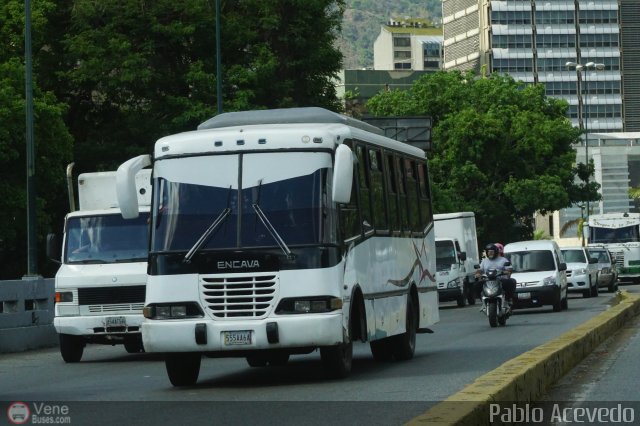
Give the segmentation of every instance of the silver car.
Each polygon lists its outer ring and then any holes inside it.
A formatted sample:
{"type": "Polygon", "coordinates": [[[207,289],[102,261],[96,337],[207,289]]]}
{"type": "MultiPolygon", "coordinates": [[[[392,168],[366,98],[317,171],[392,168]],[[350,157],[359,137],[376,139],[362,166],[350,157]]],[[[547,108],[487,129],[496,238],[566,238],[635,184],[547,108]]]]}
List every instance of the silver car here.
{"type": "Polygon", "coordinates": [[[567,280],[569,292],[581,292],[584,297],[594,297],[598,296],[598,273],[597,260],[591,256],[586,247],[562,247],[561,250],[567,265],[567,280]]]}
{"type": "Polygon", "coordinates": [[[598,287],[606,287],[609,292],[615,292],[618,288],[618,275],[616,263],[611,253],[604,247],[589,247],[588,250],[593,258],[596,258],[599,272],[598,279],[598,287]]]}

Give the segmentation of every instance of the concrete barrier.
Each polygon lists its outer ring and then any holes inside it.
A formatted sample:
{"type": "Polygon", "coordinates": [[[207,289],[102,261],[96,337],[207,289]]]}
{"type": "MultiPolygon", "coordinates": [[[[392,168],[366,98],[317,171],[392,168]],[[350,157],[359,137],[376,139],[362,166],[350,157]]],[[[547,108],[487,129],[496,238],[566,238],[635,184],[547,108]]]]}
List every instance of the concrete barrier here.
{"type": "Polygon", "coordinates": [[[54,279],[35,278],[31,279],[8,281],[0,281],[0,353],[17,352],[44,347],[54,346],[58,344],[58,338],[53,325],[54,311],[54,279]]]}
{"type": "Polygon", "coordinates": [[[613,299],[614,305],[606,311],[555,339],[506,362],[496,369],[480,377],[473,383],[435,406],[422,415],[410,420],[409,425],[475,425],[489,424],[490,414],[490,404],[499,402],[522,403],[535,401],[543,395],[549,386],[567,373],[631,318],[640,312],[640,297],[622,290],[613,299]]]}

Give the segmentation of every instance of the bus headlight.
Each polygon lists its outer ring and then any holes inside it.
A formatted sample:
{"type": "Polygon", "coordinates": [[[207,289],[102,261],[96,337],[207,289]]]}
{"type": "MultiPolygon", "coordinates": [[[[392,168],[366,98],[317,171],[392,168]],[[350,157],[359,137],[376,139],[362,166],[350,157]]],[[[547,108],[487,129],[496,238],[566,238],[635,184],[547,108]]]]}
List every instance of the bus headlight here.
{"type": "Polygon", "coordinates": [[[143,317],[150,319],[173,319],[196,318],[204,317],[204,313],[200,307],[196,302],[177,302],[169,304],[165,303],[161,304],[152,304],[148,305],[143,308],[143,317]]]}
{"type": "Polygon", "coordinates": [[[343,305],[342,299],[340,298],[329,296],[320,296],[318,297],[290,298],[281,300],[276,309],[276,314],[293,314],[316,313],[328,312],[341,309],[343,305]]]}

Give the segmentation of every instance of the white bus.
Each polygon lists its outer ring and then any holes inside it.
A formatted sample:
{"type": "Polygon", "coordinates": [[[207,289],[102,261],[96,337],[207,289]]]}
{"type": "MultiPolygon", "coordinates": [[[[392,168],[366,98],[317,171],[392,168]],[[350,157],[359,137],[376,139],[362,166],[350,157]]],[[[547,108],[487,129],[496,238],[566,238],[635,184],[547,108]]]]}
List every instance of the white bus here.
{"type": "Polygon", "coordinates": [[[640,213],[606,213],[597,215],[590,215],[588,221],[588,246],[605,247],[612,253],[618,272],[620,281],[633,282],[640,282],[640,213]]]}
{"type": "Polygon", "coordinates": [[[304,354],[319,349],[322,361],[332,375],[344,378],[351,370],[353,341],[369,342],[375,360],[412,359],[417,332],[430,332],[428,327],[439,320],[437,289],[432,275],[435,271],[435,248],[428,172],[424,150],[387,138],[374,126],[319,108],[288,109],[224,113],[199,125],[198,130],[165,137],[156,142],[153,156],[139,156],[122,164],[118,170],[117,190],[123,217],[136,217],[137,209],[133,178],[138,170],[151,165],[153,187],[148,278],[142,330],[145,351],[164,353],[167,373],[173,386],[192,385],[198,380],[202,354],[212,357],[246,357],[249,366],[286,364],[291,354],[304,354]]]}

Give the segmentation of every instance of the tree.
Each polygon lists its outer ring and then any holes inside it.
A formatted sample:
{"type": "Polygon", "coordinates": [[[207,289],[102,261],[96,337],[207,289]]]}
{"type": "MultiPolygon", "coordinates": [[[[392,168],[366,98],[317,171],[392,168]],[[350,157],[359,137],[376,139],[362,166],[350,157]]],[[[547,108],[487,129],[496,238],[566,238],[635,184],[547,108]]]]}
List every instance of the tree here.
{"type": "Polygon", "coordinates": [[[534,212],[539,211],[543,213],[567,207],[579,201],[598,199],[598,184],[592,180],[588,187],[577,179],[588,168],[575,166],[575,152],[571,145],[579,141],[580,131],[572,127],[565,114],[568,107],[566,101],[546,98],[543,85],[527,85],[514,81],[511,77],[494,74],[487,78],[476,78],[475,74],[454,71],[429,74],[422,77],[407,91],[382,92],[371,99],[367,106],[374,115],[430,115],[433,123],[432,135],[433,151],[429,153],[435,212],[475,211],[479,238],[486,241],[509,241],[532,238],[533,232],[532,220],[534,212]]]}
{"type": "MultiPolygon", "coordinates": [[[[0,270],[0,279],[14,279],[23,276],[27,270],[26,173],[25,110],[25,70],[22,60],[24,53],[24,1],[10,0],[0,7],[0,33],[4,41],[0,46],[0,166],[3,175],[0,181],[0,260],[3,266],[0,270]]],[[[72,139],[64,124],[65,105],[61,104],[52,93],[41,90],[35,77],[33,90],[34,106],[34,127],[37,235],[38,247],[38,272],[43,273],[49,265],[43,252],[46,233],[61,230],[57,225],[61,223],[60,213],[65,211],[66,200],[65,179],[65,166],[71,160],[72,139]]],[[[32,5],[32,37],[34,69],[37,65],[45,42],[42,32],[47,23],[44,15],[56,5],[52,2],[42,1],[32,5]]]]}
{"type": "MultiPolygon", "coordinates": [[[[112,169],[131,156],[149,152],[155,140],[164,135],[195,129],[198,124],[216,114],[216,91],[215,6],[212,0],[159,0],[152,2],[125,0],[101,1],[77,0],[57,9],[56,31],[65,22],[59,46],[62,59],[59,64],[48,62],[58,78],[49,81],[57,94],[69,104],[68,125],[76,140],[74,156],[80,171],[112,169]]],[[[344,2],[340,0],[221,0],[221,33],[224,111],[300,106],[320,106],[338,110],[339,103],[332,80],[339,72],[342,56],[332,45],[340,26],[344,2]]]]}

